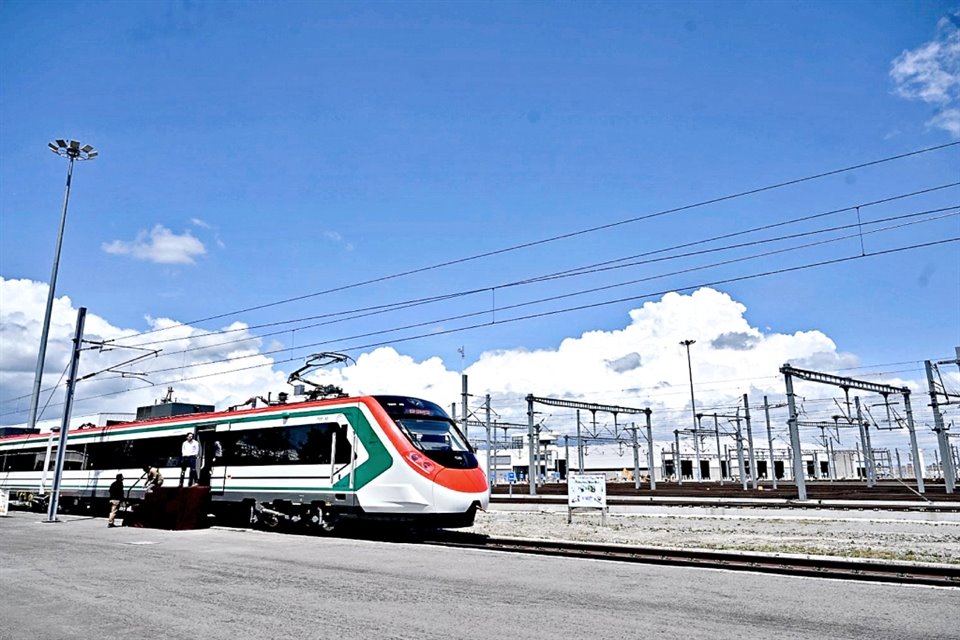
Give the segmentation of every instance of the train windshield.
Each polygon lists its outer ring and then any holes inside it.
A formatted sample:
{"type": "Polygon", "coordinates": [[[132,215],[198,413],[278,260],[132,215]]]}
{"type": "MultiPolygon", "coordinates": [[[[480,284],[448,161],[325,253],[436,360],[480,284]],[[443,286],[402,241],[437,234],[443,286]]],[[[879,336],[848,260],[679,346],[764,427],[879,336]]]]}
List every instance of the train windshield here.
{"type": "Polygon", "coordinates": [[[443,421],[436,419],[424,419],[408,417],[397,420],[407,436],[417,447],[426,452],[433,451],[447,451],[468,452],[472,450],[463,437],[453,424],[448,421],[443,421]]]}
{"type": "Polygon", "coordinates": [[[376,396],[376,398],[412,444],[436,462],[444,466],[456,468],[474,468],[478,466],[472,448],[453,422],[441,408],[435,404],[414,398],[397,396],[376,396]]]}

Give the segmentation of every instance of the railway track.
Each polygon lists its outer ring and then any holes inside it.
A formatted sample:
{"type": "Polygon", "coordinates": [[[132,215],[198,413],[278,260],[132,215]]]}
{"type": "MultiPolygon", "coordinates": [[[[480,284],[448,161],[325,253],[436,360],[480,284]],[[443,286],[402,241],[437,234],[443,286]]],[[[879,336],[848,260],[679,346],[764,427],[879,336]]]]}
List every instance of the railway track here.
{"type": "Polygon", "coordinates": [[[617,545],[510,538],[499,538],[451,532],[438,537],[421,541],[425,544],[569,558],[575,558],[647,564],[709,568],[860,581],[895,583],[960,588],[960,566],[933,564],[915,564],[813,556],[762,554],[748,552],[617,545]]]}
{"type": "MultiPolygon", "coordinates": [[[[626,497],[615,499],[608,499],[608,506],[642,506],[769,509],[859,510],[875,510],[905,512],[960,512],[960,502],[927,504],[921,503],[908,503],[901,501],[878,504],[861,500],[845,501],[832,501],[810,500],[802,502],[794,500],[760,499],[743,500],[729,499],[711,499],[693,496],[679,496],[668,498],[654,498],[626,497]]],[[[567,496],[518,496],[510,497],[494,494],[490,505],[514,504],[533,505],[567,505],[567,496]]]]}

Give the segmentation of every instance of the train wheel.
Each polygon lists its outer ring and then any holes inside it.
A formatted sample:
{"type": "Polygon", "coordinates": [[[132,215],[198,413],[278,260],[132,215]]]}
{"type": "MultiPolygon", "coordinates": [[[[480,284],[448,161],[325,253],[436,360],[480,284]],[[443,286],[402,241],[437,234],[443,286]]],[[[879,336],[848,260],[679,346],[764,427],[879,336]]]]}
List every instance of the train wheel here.
{"type": "Polygon", "coordinates": [[[276,515],[265,509],[257,503],[250,506],[250,523],[254,528],[264,530],[275,530],[279,526],[280,520],[276,515]]]}
{"type": "Polygon", "coordinates": [[[328,535],[333,533],[337,529],[338,519],[332,512],[321,507],[317,507],[311,510],[310,516],[306,521],[310,523],[313,529],[322,535],[328,535]]]}

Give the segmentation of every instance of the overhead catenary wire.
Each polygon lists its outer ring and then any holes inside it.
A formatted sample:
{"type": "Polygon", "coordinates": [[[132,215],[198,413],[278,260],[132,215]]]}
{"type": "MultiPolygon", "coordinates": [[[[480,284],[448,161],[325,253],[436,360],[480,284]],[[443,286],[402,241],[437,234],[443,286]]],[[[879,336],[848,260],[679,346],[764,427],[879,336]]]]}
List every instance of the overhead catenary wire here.
{"type": "MultiPolygon", "coordinates": [[[[784,252],[828,242],[834,242],[848,238],[835,238],[799,247],[793,247],[765,253],[678,271],[666,274],[662,274],[601,287],[596,287],[584,290],[501,307],[501,312],[513,309],[600,291],[668,276],[700,270],[784,252]]],[[[426,321],[404,326],[316,343],[301,345],[301,348],[314,347],[335,342],[339,340],[348,340],[406,330],[448,321],[465,319],[488,314],[489,309],[475,312],[426,321]]],[[[276,350],[204,363],[194,363],[189,366],[202,366],[229,362],[246,357],[266,356],[290,350],[286,348],[276,350]]],[[[878,224],[883,222],[914,217],[934,212],[941,212],[952,208],[943,208],[889,217],[873,221],[867,224],[878,224]]],[[[217,343],[165,354],[171,356],[211,348],[232,343],[217,343]]],[[[788,237],[800,236],[846,228],[858,225],[843,225],[843,226],[798,234],[794,234],[788,237]]],[[[182,369],[182,365],[165,369],[154,370],[149,373],[155,374],[177,369],[182,369]]],[[[742,246],[760,243],[779,241],[784,237],[746,243],[742,246]]],[[[458,294],[446,294],[424,299],[447,299],[458,294]]],[[[884,229],[869,231],[868,234],[881,232],[903,225],[897,225],[884,229]]],[[[264,336],[255,336],[234,342],[241,342],[259,339],[264,336]]],[[[4,405],[22,398],[13,398],[3,401],[4,405]]],[[[718,247],[702,251],[706,253],[717,251],[718,247]]],[[[742,245],[732,245],[728,248],[738,247],[742,245]]],[[[476,326],[485,326],[490,323],[484,323],[476,326]]],[[[377,343],[378,347],[388,343],[377,343]]],[[[206,333],[199,337],[207,337],[206,333]]]]}
{"type": "MultiPolygon", "coordinates": [[[[501,311],[528,306],[541,303],[609,289],[667,276],[715,267],[720,265],[747,260],[801,248],[812,245],[801,245],[801,247],[792,247],[762,254],[701,266],[666,274],[660,274],[645,278],[574,292],[502,307],[501,311]]],[[[474,317],[487,314],[489,310],[483,310],[477,312],[442,318],[435,319],[410,325],[399,327],[327,341],[327,343],[338,340],[346,340],[382,334],[430,325],[435,323],[474,317]]],[[[185,350],[167,353],[167,357],[194,351],[207,349],[234,343],[259,339],[265,336],[255,336],[241,340],[189,348],[185,350]]],[[[951,208],[939,209],[888,217],[880,220],[872,221],[870,224],[908,218],[935,212],[940,212],[951,208]]],[[[252,354],[248,357],[255,357],[261,355],[268,355],[289,350],[284,348],[269,352],[252,354]]],[[[806,235],[845,228],[843,226],[794,235],[806,235]]],[[[752,243],[744,243],[745,245],[778,241],[783,237],[768,239],[764,241],[756,241],[752,243]]],[[[439,296],[435,296],[429,299],[447,299],[457,294],[446,294],[439,296]]],[[[156,373],[183,368],[180,366],[167,369],[154,370],[150,373],[156,373]]],[[[813,245],[841,240],[847,238],[833,238],[813,245]]],[[[879,232],[902,226],[898,225],[893,227],[868,232],[868,234],[879,232]]],[[[219,362],[226,362],[237,358],[222,360],[204,364],[215,364],[219,362]]],[[[318,346],[326,343],[313,343],[305,346],[318,346]]],[[[717,248],[704,250],[704,252],[712,252],[718,250],[717,248]]],[[[3,402],[6,403],[20,398],[13,398],[3,402]]],[[[742,245],[732,245],[728,248],[736,247],[742,245]]],[[[207,337],[206,333],[199,337],[207,337]]],[[[844,225],[850,227],[856,225],[844,225]]]]}
{"type": "MultiPolygon", "coordinates": [[[[665,290],[542,312],[504,319],[493,320],[466,326],[430,332],[412,336],[401,337],[386,341],[339,347],[339,351],[347,352],[403,343],[435,336],[457,333],[502,324],[507,324],[626,302],[633,302],[643,299],[660,296],[672,291],[691,291],[703,287],[715,286],[815,268],[946,244],[960,242],[960,236],[920,243],[860,254],[759,272],[665,290]]],[[[238,367],[225,371],[197,374],[154,384],[159,386],[197,380],[291,362],[299,361],[303,357],[297,356],[281,360],[273,360],[244,367],[238,367]]],[[[78,403],[127,393],[131,390],[125,389],[77,399],[78,403]]],[[[213,364],[223,364],[233,360],[227,360],[214,363],[196,363],[190,367],[201,367],[213,364]]],[[[0,415],[8,415],[18,413],[18,411],[12,411],[0,415]]],[[[314,345],[307,345],[298,348],[313,348],[314,345]]]]}
{"type": "Polygon", "coordinates": [[[849,172],[941,150],[960,145],[958,141],[915,150],[878,159],[738,192],[595,226],[476,254],[434,264],[301,295],[212,315],[178,324],[146,331],[134,335],[129,338],[165,331],[184,325],[192,325],[291,303],[382,282],[517,251],[635,223],[741,198],[849,172]]]}
{"type": "MultiPolygon", "coordinates": [[[[659,254],[678,249],[690,247],[770,229],[852,210],[895,201],[958,186],[960,182],[953,182],[917,191],[886,197],[881,199],[739,231],[701,240],[679,244],[647,252],[542,275],[490,286],[475,288],[444,294],[309,316],[250,325],[239,328],[231,328],[194,335],[153,340],[128,346],[154,346],[190,339],[199,339],[213,336],[250,331],[255,329],[288,326],[286,330],[258,335],[264,337],[283,334],[289,331],[308,329],[335,323],[357,319],[487,292],[495,293],[497,288],[504,289],[572,275],[593,273],[592,267],[602,267],[638,257],[659,254]],[[298,324],[325,318],[341,318],[336,320],[309,325],[298,324]]],[[[117,340],[127,340],[151,333],[145,332],[112,340],[118,344],[117,340]]],[[[179,324],[169,328],[189,328],[190,324],[179,324]]],[[[720,251],[728,247],[707,249],[703,252],[720,251]]],[[[257,337],[248,337],[235,342],[253,340],[257,337]]],[[[670,256],[659,260],[672,259],[679,256],[670,256]]],[[[698,255],[692,252],[681,256],[698,255]]]]}
{"type": "MultiPolygon", "coordinates": [[[[515,309],[608,290],[654,280],[718,267],[842,241],[856,238],[860,234],[844,236],[722,261],[626,281],[556,295],[499,307],[497,311],[501,313],[515,309]]],[[[392,328],[301,345],[307,347],[317,347],[341,341],[407,330],[441,323],[486,315],[490,313],[490,308],[482,310],[427,320],[392,328]]],[[[854,227],[859,225],[847,225],[832,228],[766,240],[747,243],[719,249],[711,249],[674,257],[685,257],[779,241],[785,238],[792,238],[833,231],[854,227]]],[[[261,339],[275,334],[267,334],[231,341],[215,343],[211,345],[202,345],[168,353],[166,357],[261,339]]],[[[955,211],[957,207],[939,209],[891,217],[874,223],[906,219],[935,212],[955,211]]],[[[867,235],[899,228],[905,225],[894,226],[867,232],[867,235]]],[[[280,348],[275,350],[251,355],[270,355],[289,350],[285,348],[280,348]]],[[[303,329],[330,324],[339,320],[299,328],[303,329]]],[[[156,369],[152,373],[169,371],[181,367],[172,367],[168,369],[156,369]]],[[[923,222],[939,220],[943,215],[923,222]]],[[[654,261],[660,261],[665,258],[660,258],[654,261]]]]}
{"type": "MultiPolygon", "coordinates": [[[[574,236],[592,232],[655,217],[727,200],[733,199],[789,185],[876,165],[921,154],[940,150],[960,144],[960,142],[955,142],[913,151],[861,164],[825,172],[748,191],[733,194],[672,209],[636,217],[565,234],[558,235],[530,243],[526,243],[487,253],[472,256],[423,268],[390,275],[367,282],[355,283],[351,285],[345,285],[345,289],[382,280],[386,280],[436,268],[506,252],[574,236]]],[[[880,203],[932,192],[956,186],[960,183],[951,183],[921,190],[906,194],[902,194],[830,211],[772,224],[690,243],[675,246],[681,247],[704,243],[766,229],[823,216],[833,213],[847,211],[880,203]]],[[[191,323],[179,323],[174,325],[124,337],[125,340],[144,335],[184,327],[189,327],[191,323]]],[[[434,296],[411,301],[405,301],[402,305],[417,306],[443,299],[447,296],[434,296]]],[[[400,307],[395,303],[380,305],[365,308],[367,313],[373,314],[381,310],[396,310],[400,307]]],[[[211,332],[196,336],[192,335],[171,340],[196,339],[211,335],[215,335],[229,331],[248,331],[251,327],[240,329],[233,329],[222,332],[211,332]]],[[[448,296],[464,296],[483,291],[493,291],[497,287],[485,287],[471,291],[456,292],[448,296]]],[[[202,322],[206,320],[244,312],[253,308],[208,317],[194,322],[202,322]]],[[[254,326],[265,326],[285,324],[294,324],[303,320],[297,319],[254,326]]],[[[294,300],[290,299],[255,307],[260,308],[272,306],[294,300]]],[[[329,316],[341,316],[352,311],[344,311],[325,315],[329,316]]],[[[559,272],[554,274],[548,274],[538,277],[546,278],[559,276],[559,272]]],[[[331,291],[321,291],[307,296],[321,295],[331,291]]],[[[515,282],[497,286],[519,285],[522,281],[515,282]]],[[[12,398],[0,402],[5,403],[17,400],[19,398],[12,398]]],[[[255,336],[250,338],[244,338],[243,342],[260,338],[255,336]]],[[[611,262],[626,260],[630,256],[619,258],[611,262]]],[[[656,251],[661,252],[669,251],[673,248],[665,248],[656,251]]],[[[300,330],[307,327],[295,327],[289,330],[300,330]]],[[[593,265],[585,265],[576,269],[583,269],[593,265]]],[[[303,299],[302,296],[295,299],[303,299]]]]}
{"type": "MultiPolygon", "coordinates": [[[[280,331],[251,336],[231,341],[217,342],[168,353],[166,356],[236,344],[284,334],[294,329],[300,331],[404,309],[465,297],[481,293],[533,284],[547,280],[571,277],[647,264],[703,255],[848,229],[857,228],[954,210],[956,205],[894,216],[890,216],[865,223],[853,223],[764,239],[660,257],[637,262],[614,264],[604,263],[594,269],[548,275],[498,284],[487,287],[477,288],[358,309],[311,316],[295,320],[287,320],[216,332],[209,332],[193,336],[179,337],[140,343],[136,347],[153,346],[190,339],[196,340],[236,332],[246,332],[253,329],[286,325],[293,323],[325,318],[339,318],[308,325],[300,325],[280,331]]],[[[621,286],[638,282],[635,280],[609,286],[621,286]]],[[[435,320],[438,321],[459,319],[463,316],[435,320]]],[[[498,311],[509,310],[511,306],[501,306],[498,311]]],[[[787,223],[780,223],[762,228],[772,228],[787,223]]],[[[832,242],[853,237],[853,236],[827,241],[832,242]]],[[[701,243],[687,243],[682,246],[690,246],[701,243]]],[[[887,198],[880,202],[889,202],[894,198],[887,198]]],[[[726,238],[740,234],[727,234],[726,238]]],[[[802,218],[809,219],[823,214],[802,218]]],[[[477,315],[488,312],[483,311],[473,315],[477,315]]],[[[750,233],[753,229],[741,233],[750,233]]]]}

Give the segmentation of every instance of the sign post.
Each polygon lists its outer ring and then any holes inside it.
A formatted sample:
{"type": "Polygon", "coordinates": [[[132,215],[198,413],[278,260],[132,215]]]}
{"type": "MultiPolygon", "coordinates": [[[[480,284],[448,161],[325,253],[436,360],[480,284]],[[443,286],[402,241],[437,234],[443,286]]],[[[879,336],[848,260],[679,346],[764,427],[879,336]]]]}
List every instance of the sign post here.
{"type": "Polygon", "coordinates": [[[606,499],[606,476],[602,474],[569,474],[568,479],[568,524],[572,524],[572,516],[575,510],[580,509],[600,510],[602,514],[602,525],[606,526],[606,517],[608,510],[606,499]]]}

